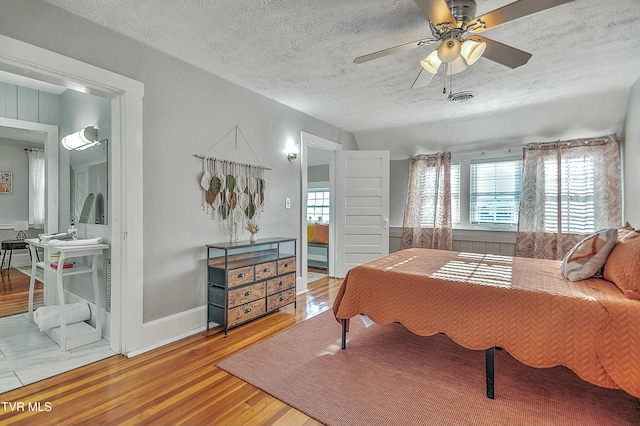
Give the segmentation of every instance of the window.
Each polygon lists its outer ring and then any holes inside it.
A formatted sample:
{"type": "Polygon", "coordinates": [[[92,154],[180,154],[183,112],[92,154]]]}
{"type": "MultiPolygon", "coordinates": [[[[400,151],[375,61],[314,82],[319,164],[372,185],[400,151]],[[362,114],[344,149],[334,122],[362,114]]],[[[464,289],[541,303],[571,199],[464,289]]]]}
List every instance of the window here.
{"type": "Polygon", "coordinates": [[[518,214],[520,199],[520,192],[522,177],[522,160],[511,159],[496,161],[472,161],[470,165],[470,223],[478,225],[501,225],[518,226],[518,214]]]}
{"type": "Polygon", "coordinates": [[[328,189],[314,189],[308,190],[307,203],[307,217],[309,222],[314,222],[319,221],[329,223],[330,219],[330,194],[328,189]]]}
{"type": "Polygon", "coordinates": [[[546,160],[544,164],[545,180],[545,207],[544,228],[546,232],[558,233],[558,217],[560,216],[562,227],[562,233],[579,234],[586,234],[595,232],[594,206],[595,168],[593,157],[588,156],[575,158],[563,159],[560,166],[561,187],[560,192],[561,202],[558,206],[558,164],[556,160],[546,160]]]}
{"type": "Polygon", "coordinates": [[[28,150],[29,172],[29,223],[40,229],[44,227],[45,213],[45,160],[43,151],[33,150],[28,150]]]}

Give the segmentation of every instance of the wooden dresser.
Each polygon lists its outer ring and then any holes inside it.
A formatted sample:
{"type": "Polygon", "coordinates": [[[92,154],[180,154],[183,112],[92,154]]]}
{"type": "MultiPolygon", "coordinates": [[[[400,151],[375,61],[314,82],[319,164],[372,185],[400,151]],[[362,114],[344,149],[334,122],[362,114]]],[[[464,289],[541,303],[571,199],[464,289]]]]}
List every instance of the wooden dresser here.
{"type": "Polygon", "coordinates": [[[222,326],[226,335],[229,329],[274,311],[284,306],[296,303],[296,238],[270,238],[251,243],[247,241],[207,245],[208,311],[207,330],[212,326],[222,326]]]}

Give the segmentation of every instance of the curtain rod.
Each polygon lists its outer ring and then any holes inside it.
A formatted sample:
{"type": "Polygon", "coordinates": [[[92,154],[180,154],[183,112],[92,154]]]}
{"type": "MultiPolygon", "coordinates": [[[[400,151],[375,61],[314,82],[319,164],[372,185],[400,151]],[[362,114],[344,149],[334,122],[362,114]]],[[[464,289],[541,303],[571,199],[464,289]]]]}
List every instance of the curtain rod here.
{"type": "Polygon", "coordinates": [[[25,151],[36,152],[44,152],[44,150],[38,149],[28,148],[24,148],[25,151]]]}
{"type": "Polygon", "coordinates": [[[586,144],[593,143],[599,143],[606,142],[610,139],[607,137],[598,137],[596,138],[580,138],[566,141],[562,141],[558,140],[554,142],[532,143],[526,145],[526,146],[533,145],[537,147],[557,146],[559,145],[566,144],[568,145],[575,141],[581,141],[586,144]]]}

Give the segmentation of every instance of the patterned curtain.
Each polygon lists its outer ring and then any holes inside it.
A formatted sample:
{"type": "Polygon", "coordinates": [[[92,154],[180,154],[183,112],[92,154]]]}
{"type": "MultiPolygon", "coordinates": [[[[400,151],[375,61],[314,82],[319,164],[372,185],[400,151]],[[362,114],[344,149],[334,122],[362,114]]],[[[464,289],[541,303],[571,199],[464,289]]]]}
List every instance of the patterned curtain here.
{"type": "Polygon", "coordinates": [[[516,256],[551,259],[562,259],[567,252],[588,234],[601,229],[620,226],[622,214],[621,205],[621,178],[618,140],[614,134],[597,140],[575,140],[542,145],[530,144],[524,148],[523,173],[518,229],[516,241],[516,256]]]}
{"type": "Polygon", "coordinates": [[[451,162],[451,152],[411,157],[410,164],[408,191],[404,215],[402,234],[402,248],[415,247],[452,250],[451,201],[450,176],[451,162]]]}

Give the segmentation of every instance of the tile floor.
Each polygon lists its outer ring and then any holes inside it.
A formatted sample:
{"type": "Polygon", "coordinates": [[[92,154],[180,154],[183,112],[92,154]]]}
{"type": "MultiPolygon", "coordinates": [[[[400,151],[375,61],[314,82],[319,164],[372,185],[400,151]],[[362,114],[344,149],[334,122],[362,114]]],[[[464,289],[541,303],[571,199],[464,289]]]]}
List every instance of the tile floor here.
{"type": "Polygon", "coordinates": [[[26,313],[0,318],[0,393],[21,387],[103,359],[117,354],[109,349],[109,341],[103,340],[71,350],[62,352],[57,344],[44,333],[40,332],[37,326],[27,319],[26,313]]]}

